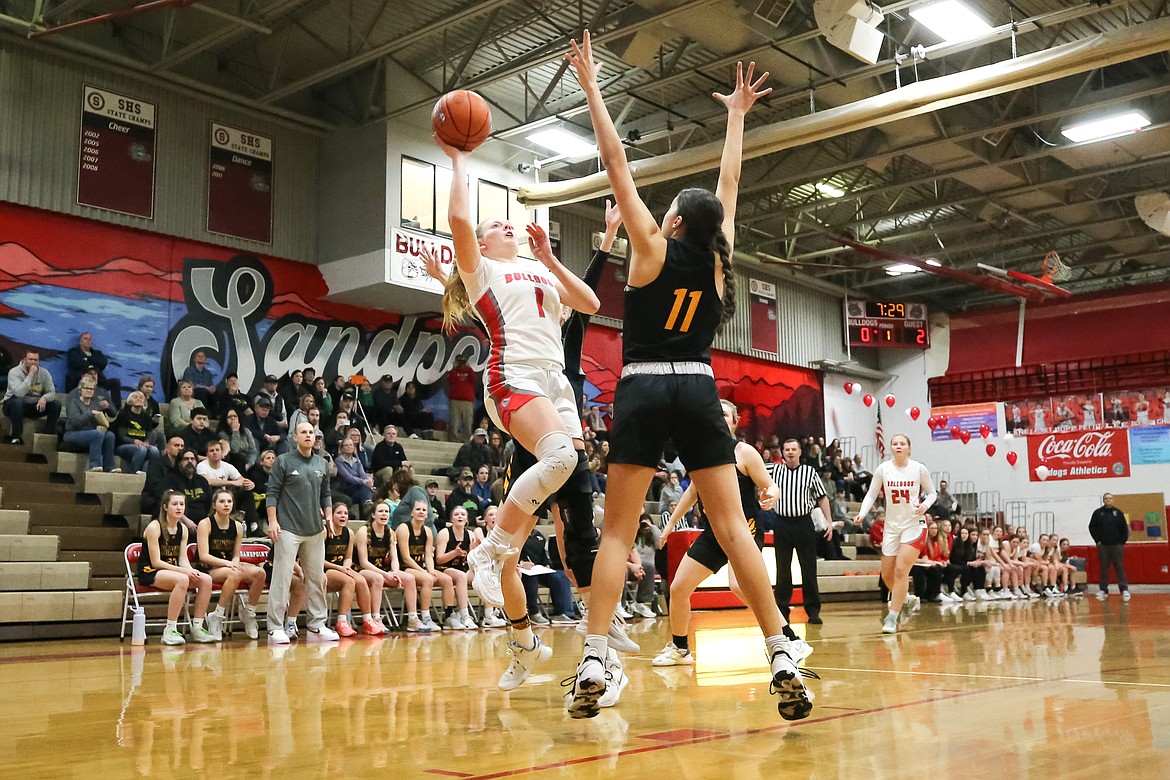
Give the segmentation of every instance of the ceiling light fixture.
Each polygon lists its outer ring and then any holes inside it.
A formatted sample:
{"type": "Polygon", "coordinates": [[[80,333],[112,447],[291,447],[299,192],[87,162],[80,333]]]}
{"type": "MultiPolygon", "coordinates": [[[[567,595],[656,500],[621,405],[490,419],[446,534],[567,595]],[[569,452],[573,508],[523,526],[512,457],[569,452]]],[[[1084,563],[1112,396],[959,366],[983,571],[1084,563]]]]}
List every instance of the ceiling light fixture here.
{"type": "Polygon", "coordinates": [[[897,276],[904,274],[911,274],[921,271],[918,267],[905,263],[888,266],[885,270],[888,275],[897,276]]]}
{"type": "Polygon", "coordinates": [[[831,198],[840,198],[845,196],[845,191],[827,182],[817,182],[814,186],[815,190],[825,196],[831,198]]]}
{"type": "Polygon", "coordinates": [[[548,128],[529,134],[526,140],[552,151],[565,158],[583,157],[595,154],[597,150],[596,146],[583,138],[559,128],[548,128]]]}
{"type": "Polygon", "coordinates": [[[960,0],[942,0],[942,1],[920,6],[910,11],[911,17],[943,39],[944,43],[956,43],[976,38],[991,32],[991,25],[960,0]]]}
{"type": "Polygon", "coordinates": [[[1151,121],[1145,113],[1135,110],[1131,110],[1122,113],[1087,121],[1077,123],[1064,128],[1060,133],[1067,139],[1075,143],[1092,142],[1134,133],[1150,125],[1151,121]]]}

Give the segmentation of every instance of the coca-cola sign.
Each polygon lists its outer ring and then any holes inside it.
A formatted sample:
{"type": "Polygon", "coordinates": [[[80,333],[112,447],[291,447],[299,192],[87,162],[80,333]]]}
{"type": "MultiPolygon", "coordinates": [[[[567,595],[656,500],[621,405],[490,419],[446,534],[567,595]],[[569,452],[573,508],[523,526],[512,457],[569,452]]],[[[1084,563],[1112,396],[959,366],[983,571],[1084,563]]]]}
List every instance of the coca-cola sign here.
{"type": "Polygon", "coordinates": [[[1043,481],[1127,477],[1130,473],[1130,455],[1128,438],[1124,430],[1099,430],[1078,432],[1057,432],[1027,436],[1031,481],[1043,481]],[[1036,472],[1040,466],[1046,467],[1046,471],[1036,472]]]}

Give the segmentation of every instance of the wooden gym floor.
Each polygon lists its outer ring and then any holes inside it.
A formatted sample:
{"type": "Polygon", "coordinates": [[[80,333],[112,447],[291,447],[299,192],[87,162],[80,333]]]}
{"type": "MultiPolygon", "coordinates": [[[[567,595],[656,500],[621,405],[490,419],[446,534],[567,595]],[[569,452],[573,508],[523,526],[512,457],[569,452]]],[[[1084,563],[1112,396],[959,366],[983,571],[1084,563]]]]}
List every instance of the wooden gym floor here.
{"type": "Polygon", "coordinates": [[[353,777],[489,778],[493,777],[782,778],[1167,778],[1170,771],[1170,594],[1138,593],[1127,607],[1115,595],[1104,605],[1091,597],[1048,603],[997,602],[953,607],[924,606],[896,637],[881,636],[877,603],[828,605],[823,626],[798,626],[817,650],[806,665],[822,676],[808,683],[817,698],[811,718],[791,725],[779,719],[768,686],[761,641],[745,610],[696,613],[697,666],[655,669],[649,661],[669,638],[666,619],[634,623],[630,632],[644,652],[625,658],[631,682],[617,707],[592,720],[573,721],[563,713],[561,679],[572,673],[582,642],[571,627],[541,631],[557,654],[523,688],[506,695],[494,687],[507,662],[503,631],[348,640],[334,646],[297,643],[283,651],[243,639],[216,646],[161,647],[154,635],[145,649],[103,640],[0,645],[0,751],[9,777],[353,777]]]}

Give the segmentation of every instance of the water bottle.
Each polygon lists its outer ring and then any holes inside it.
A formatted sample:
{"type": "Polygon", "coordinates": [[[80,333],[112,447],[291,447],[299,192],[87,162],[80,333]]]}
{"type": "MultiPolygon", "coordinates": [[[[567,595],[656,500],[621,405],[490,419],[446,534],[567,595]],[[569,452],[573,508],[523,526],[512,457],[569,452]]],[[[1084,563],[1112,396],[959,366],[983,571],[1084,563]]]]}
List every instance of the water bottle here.
{"type": "Polygon", "coordinates": [[[132,635],[131,644],[139,646],[144,645],[146,640],[146,619],[143,607],[135,607],[132,622],[132,635]]]}

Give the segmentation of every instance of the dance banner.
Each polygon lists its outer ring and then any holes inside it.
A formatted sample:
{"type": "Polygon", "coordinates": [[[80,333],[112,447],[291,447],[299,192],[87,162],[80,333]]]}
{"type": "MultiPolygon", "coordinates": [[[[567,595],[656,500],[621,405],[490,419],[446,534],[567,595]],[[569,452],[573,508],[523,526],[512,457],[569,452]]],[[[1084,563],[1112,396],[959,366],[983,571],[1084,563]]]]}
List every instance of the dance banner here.
{"type": "Polygon", "coordinates": [[[1034,482],[1087,479],[1129,477],[1131,467],[1128,435],[1125,431],[1108,429],[1096,431],[1072,432],[1054,432],[1027,436],[1029,470],[1030,480],[1034,482]]]}
{"type": "Polygon", "coordinates": [[[81,120],[77,198],[78,204],[149,219],[153,219],[156,145],[155,104],[85,85],[84,89],[81,120]]]}
{"type": "Polygon", "coordinates": [[[752,278],[749,285],[750,303],[751,342],[752,349],[774,354],[778,352],[778,322],[776,285],[752,278]]]}
{"type": "Polygon", "coordinates": [[[218,123],[211,123],[207,212],[207,231],[266,244],[271,244],[273,213],[273,142],[271,138],[218,123]]]}

